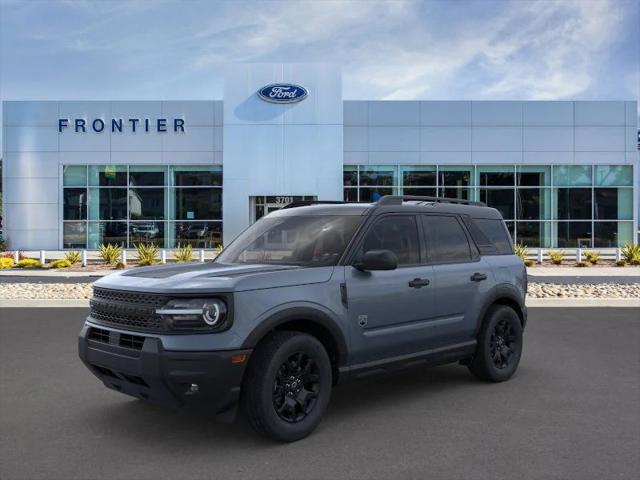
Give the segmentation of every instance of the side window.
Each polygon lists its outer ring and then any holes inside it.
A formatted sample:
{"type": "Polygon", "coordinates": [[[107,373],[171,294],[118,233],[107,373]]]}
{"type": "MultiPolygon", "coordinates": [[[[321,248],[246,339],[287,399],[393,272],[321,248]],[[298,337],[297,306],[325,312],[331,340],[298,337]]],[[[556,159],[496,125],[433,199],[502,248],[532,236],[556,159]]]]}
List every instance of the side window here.
{"type": "Polygon", "coordinates": [[[513,247],[509,236],[502,220],[498,219],[479,219],[477,218],[472,220],[479,229],[495,246],[497,254],[513,254],[513,247]]]}
{"type": "Polygon", "coordinates": [[[366,235],[359,253],[361,255],[365,252],[372,250],[386,249],[395,253],[398,258],[399,265],[407,265],[420,263],[420,248],[416,220],[414,216],[402,215],[404,216],[390,216],[384,217],[376,222],[366,235]]]}
{"type": "Polygon", "coordinates": [[[466,235],[459,221],[453,216],[422,215],[422,219],[424,228],[428,235],[429,241],[428,245],[431,261],[435,263],[450,263],[467,262],[471,260],[471,253],[469,243],[466,235]]]}

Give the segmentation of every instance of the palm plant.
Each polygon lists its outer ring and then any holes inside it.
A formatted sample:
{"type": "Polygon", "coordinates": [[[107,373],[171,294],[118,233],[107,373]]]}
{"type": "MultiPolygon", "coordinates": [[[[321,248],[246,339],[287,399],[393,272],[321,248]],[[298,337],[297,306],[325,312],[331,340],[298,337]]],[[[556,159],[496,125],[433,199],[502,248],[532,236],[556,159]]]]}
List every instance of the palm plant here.
{"type": "Polygon", "coordinates": [[[141,243],[135,245],[138,257],[138,266],[145,266],[152,265],[158,262],[159,249],[155,244],[151,243],[147,244],[141,243]]]}
{"type": "Polygon", "coordinates": [[[112,244],[101,244],[99,247],[99,255],[106,264],[111,265],[117,262],[120,256],[122,251],[122,247],[116,244],[112,244]]]}

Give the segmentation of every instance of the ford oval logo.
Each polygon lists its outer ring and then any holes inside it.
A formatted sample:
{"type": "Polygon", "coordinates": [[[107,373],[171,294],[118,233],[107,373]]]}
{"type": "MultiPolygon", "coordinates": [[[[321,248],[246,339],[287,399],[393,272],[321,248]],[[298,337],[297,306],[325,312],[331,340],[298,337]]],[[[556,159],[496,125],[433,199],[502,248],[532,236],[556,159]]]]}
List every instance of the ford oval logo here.
{"type": "Polygon", "coordinates": [[[265,86],[258,91],[258,96],[263,100],[274,103],[293,103],[300,102],[308,96],[308,91],[303,87],[298,85],[286,83],[278,83],[265,86]]]}

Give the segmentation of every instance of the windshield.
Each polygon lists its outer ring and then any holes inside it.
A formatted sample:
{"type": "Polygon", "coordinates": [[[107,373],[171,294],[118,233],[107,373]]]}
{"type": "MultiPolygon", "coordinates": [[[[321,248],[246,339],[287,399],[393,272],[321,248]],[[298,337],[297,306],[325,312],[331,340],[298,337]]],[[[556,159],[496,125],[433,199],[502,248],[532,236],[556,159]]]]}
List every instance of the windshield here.
{"type": "Polygon", "coordinates": [[[315,215],[311,216],[295,216],[265,217],[246,230],[227,248],[216,258],[215,262],[229,264],[271,264],[294,265],[310,267],[335,265],[338,261],[362,219],[360,216],[334,216],[315,215]]]}

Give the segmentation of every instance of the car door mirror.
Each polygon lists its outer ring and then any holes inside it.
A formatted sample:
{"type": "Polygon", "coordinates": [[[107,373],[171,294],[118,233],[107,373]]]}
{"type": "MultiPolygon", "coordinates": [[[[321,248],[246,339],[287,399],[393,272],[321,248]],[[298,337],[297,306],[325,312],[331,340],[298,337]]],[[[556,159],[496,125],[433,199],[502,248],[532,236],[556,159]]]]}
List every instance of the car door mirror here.
{"type": "Polygon", "coordinates": [[[398,264],[398,259],[395,253],[389,250],[382,250],[372,250],[365,252],[359,260],[353,266],[357,269],[363,271],[388,270],[393,270],[397,268],[398,264]]]}

